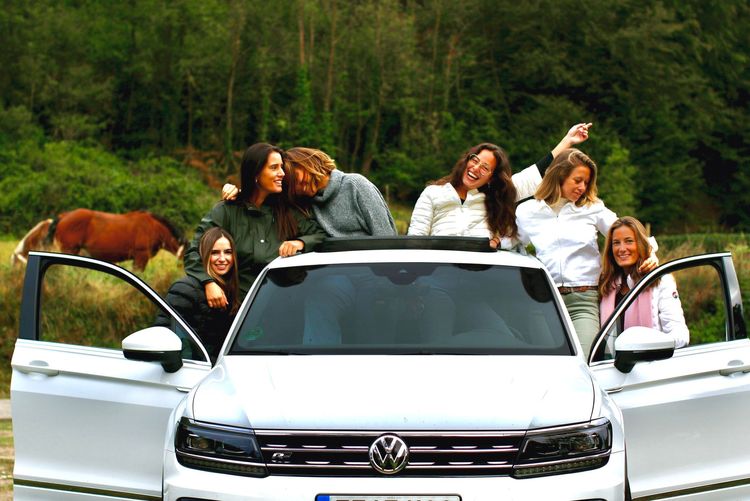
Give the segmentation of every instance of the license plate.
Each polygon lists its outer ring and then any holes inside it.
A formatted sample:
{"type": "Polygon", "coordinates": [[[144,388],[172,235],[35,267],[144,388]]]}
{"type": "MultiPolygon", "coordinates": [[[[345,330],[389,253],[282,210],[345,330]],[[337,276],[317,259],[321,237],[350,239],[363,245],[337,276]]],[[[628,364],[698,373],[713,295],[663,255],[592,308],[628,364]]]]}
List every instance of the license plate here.
{"type": "Polygon", "coordinates": [[[437,495],[431,494],[427,495],[370,495],[348,494],[325,495],[321,494],[316,496],[315,501],[461,501],[461,497],[457,495],[437,495]]]}

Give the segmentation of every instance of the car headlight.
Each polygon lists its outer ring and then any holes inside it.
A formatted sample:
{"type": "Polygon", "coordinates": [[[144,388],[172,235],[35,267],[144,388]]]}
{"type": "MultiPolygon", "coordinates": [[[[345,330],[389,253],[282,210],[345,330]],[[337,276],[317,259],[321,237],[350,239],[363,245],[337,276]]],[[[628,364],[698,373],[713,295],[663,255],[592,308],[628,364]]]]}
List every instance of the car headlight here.
{"type": "Polygon", "coordinates": [[[529,431],[522,442],[518,458],[514,467],[513,476],[517,478],[524,478],[573,472],[598,468],[607,464],[611,452],[612,434],[611,423],[604,417],[585,424],[529,431]]]}
{"type": "Polygon", "coordinates": [[[251,429],[246,429],[195,422],[183,417],[179,424],[175,439],[175,451],[178,462],[185,467],[203,470],[230,474],[261,477],[268,475],[259,446],[251,429]]]}

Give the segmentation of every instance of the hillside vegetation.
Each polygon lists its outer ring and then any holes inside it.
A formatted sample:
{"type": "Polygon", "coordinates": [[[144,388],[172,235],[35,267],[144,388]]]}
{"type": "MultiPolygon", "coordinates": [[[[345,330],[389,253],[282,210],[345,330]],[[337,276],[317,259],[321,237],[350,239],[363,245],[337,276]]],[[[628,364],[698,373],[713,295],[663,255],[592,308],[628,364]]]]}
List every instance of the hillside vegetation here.
{"type": "MultiPolygon", "coordinates": [[[[237,172],[237,153],[257,141],[317,147],[330,152],[343,170],[364,173],[393,199],[411,205],[427,180],[443,176],[468,146],[489,140],[506,148],[516,169],[527,166],[547,152],[574,122],[594,122],[591,140],[582,147],[600,164],[603,199],[619,213],[636,215],[653,225],[656,234],[750,229],[750,176],[746,161],[750,147],[750,4],[741,1],[503,0],[428,1],[398,0],[308,0],[277,2],[254,0],[106,1],[8,0],[0,13],[0,163],[2,232],[69,208],[70,196],[82,183],[95,182],[98,190],[75,201],[94,209],[123,210],[149,203],[159,188],[162,197],[195,195],[177,185],[191,176],[183,170],[177,179],[137,185],[126,177],[166,166],[163,156],[180,157],[192,149],[217,152],[214,173],[220,180],[237,172]],[[102,172],[77,178],[71,161],[80,144],[97,146],[129,161],[124,178],[107,170],[120,161],[95,150],[86,150],[102,172]],[[39,148],[14,151],[23,140],[35,141],[39,148]],[[112,199],[104,188],[116,189],[125,200],[112,199]]],[[[175,207],[145,206],[178,218],[175,207]]]]}

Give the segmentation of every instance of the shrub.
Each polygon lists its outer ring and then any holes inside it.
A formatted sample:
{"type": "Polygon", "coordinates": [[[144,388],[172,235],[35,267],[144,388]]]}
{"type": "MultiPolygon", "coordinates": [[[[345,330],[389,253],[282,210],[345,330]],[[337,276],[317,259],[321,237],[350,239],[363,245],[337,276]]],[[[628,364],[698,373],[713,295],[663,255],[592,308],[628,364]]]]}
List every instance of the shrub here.
{"type": "Polygon", "coordinates": [[[0,154],[0,213],[8,215],[0,220],[0,233],[21,236],[40,220],[79,207],[118,213],[134,210],[148,210],[169,219],[183,231],[194,228],[204,213],[208,211],[218,196],[203,184],[198,173],[172,159],[164,157],[150,157],[129,163],[97,147],[62,141],[0,154]]]}

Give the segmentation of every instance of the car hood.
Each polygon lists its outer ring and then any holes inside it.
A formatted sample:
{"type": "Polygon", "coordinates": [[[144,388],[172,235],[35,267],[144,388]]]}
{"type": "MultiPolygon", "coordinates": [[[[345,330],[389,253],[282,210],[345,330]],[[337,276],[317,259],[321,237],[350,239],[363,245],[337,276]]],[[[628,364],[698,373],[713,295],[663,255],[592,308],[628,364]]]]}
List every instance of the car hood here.
{"type": "Polygon", "coordinates": [[[395,430],[520,430],[589,421],[594,403],[594,389],[591,375],[583,362],[575,356],[449,356],[445,355],[383,356],[226,356],[192,393],[190,406],[194,420],[260,429],[395,430]]]}

